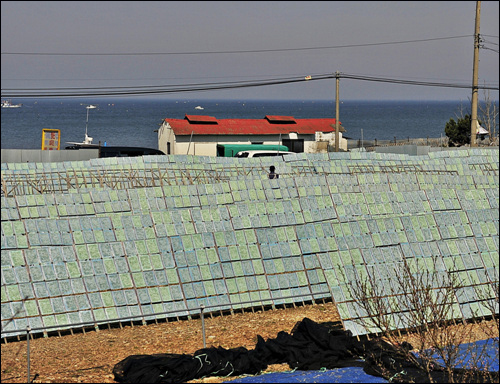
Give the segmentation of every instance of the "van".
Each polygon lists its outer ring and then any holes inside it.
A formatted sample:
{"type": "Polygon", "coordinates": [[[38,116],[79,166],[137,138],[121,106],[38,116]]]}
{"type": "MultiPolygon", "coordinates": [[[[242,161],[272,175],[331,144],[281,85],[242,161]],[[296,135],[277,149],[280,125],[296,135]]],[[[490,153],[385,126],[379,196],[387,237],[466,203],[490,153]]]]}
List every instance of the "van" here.
{"type": "Polygon", "coordinates": [[[240,158],[249,158],[260,157],[279,156],[283,156],[287,155],[294,154],[294,152],[283,151],[273,150],[250,150],[246,151],[241,151],[236,154],[235,157],[240,158]]]}

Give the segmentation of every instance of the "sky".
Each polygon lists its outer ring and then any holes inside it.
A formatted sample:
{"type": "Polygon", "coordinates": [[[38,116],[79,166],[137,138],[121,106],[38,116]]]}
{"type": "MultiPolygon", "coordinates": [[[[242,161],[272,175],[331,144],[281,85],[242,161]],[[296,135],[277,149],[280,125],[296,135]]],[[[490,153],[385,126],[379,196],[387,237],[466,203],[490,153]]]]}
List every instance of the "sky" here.
{"type": "MultiPolygon", "coordinates": [[[[339,100],[468,100],[472,90],[465,88],[396,84],[391,81],[398,80],[471,86],[472,82],[476,1],[404,1],[400,2],[350,1],[258,1],[254,2],[230,1],[123,1],[1,1],[1,79],[2,97],[23,94],[47,94],[57,88],[66,88],[65,92],[94,92],[111,89],[134,93],[139,90],[177,91],[153,95],[174,99],[282,99],[315,100],[335,99],[336,85],[334,74],[340,71],[339,100]],[[294,83],[209,91],[205,88],[243,82],[260,83],[293,78],[294,83]],[[385,82],[348,78],[343,75],[392,80],[385,82]],[[190,88],[197,83],[202,90],[183,92],[177,90],[190,88]]],[[[490,97],[498,101],[499,71],[499,1],[481,1],[480,30],[483,48],[479,52],[479,84],[491,87],[490,97]]]]}

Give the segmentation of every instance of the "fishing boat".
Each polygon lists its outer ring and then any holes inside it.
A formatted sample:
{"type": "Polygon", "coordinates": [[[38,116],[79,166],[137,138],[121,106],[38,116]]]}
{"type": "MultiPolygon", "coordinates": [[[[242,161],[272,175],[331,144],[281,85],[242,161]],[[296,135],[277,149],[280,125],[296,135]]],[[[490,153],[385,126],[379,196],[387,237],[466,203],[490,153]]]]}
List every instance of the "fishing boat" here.
{"type": "Polygon", "coordinates": [[[95,105],[88,105],[87,107],[86,105],[87,113],[86,123],[85,132],[85,137],[83,142],[67,142],[65,143],[69,144],[73,146],[88,147],[99,147],[98,145],[94,144],[92,144],[93,138],[88,136],[88,128],[89,110],[97,108],[95,105]]]}
{"type": "Polygon", "coordinates": [[[164,155],[164,153],[160,150],[142,147],[114,146],[108,146],[106,140],[102,146],[101,143],[96,144],[92,144],[93,138],[88,136],[88,128],[89,110],[98,108],[94,105],[86,105],[87,115],[85,131],[85,137],[83,142],[66,142],[67,146],[64,149],[71,150],[100,149],[99,150],[98,158],[111,157],[126,157],[150,155],[164,155]]]}
{"type": "Polygon", "coordinates": [[[1,103],[1,107],[4,108],[18,108],[22,106],[22,104],[12,104],[11,100],[2,100],[1,103]]]}

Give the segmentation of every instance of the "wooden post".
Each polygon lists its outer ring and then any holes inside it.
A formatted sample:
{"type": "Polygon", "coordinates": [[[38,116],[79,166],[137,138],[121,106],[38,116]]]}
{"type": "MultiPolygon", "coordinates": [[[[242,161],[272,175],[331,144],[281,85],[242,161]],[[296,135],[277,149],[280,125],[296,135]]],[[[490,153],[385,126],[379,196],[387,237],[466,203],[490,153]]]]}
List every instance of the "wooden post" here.
{"type": "Polygon", "coordinates": [[[476,132],[478,125],[477,117],[478,97],[478,76],[479,54],[479,49],[480,37],[479,33],[480,29],[480,12],[481,2],[477,0],[476,5],[476,18],[475,23],[474,46],[473,75],[472,93],[471,120],[471,132],[470,147],[477,147],[476,136],[476,132]]]}
{"type": "Polygon", "coordinates": [[[337,71],[335,76],[336,78],[336,113],[335,134],[335,152],[339,152],[339,142],[340,138],[339,131],[339,71],[337,71]]]}

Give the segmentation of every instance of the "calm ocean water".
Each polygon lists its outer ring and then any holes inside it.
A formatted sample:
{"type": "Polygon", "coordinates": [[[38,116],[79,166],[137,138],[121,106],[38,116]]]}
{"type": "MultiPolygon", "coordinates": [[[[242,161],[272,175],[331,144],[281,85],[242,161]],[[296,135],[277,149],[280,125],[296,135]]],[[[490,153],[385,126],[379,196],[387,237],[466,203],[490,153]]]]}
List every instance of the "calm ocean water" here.
{"type": "MultiPolygon", "coordinates": [[[[156,131],[164,118],[184,118],[185,114],[206,115],[218,118],[262,118],[266,115],[290,115],[296,118],[335,117],[335,101],[263,101],[207,100],[173,100],[121,98],[115,99],[104,98],[100,99],[85,99],[13,100],[13,103],[23,103],[21,108],[1,108],[1,148],[40,149],[42,128],[61,129],[61,149],[68,140],[80,142],[84,140],[87,111],[85,105],[96,104],[98,108],[89,110],[88,135],[94,138],[94,143],[105,142],[109,145],[141,146],[152,148],[158,148],[156,131]],[[194,109],[199,105],[203,110],[194,109]]],[[[444,136],[444,127],[451,117],[455,119],[462,105],[466,111],[469,105],[460,101],[344,101],[340,107],[340,120],[347,131],[344,135],[350,139],[379,140],[388,140],[412,138],[431,138],[444,136]]]]}

